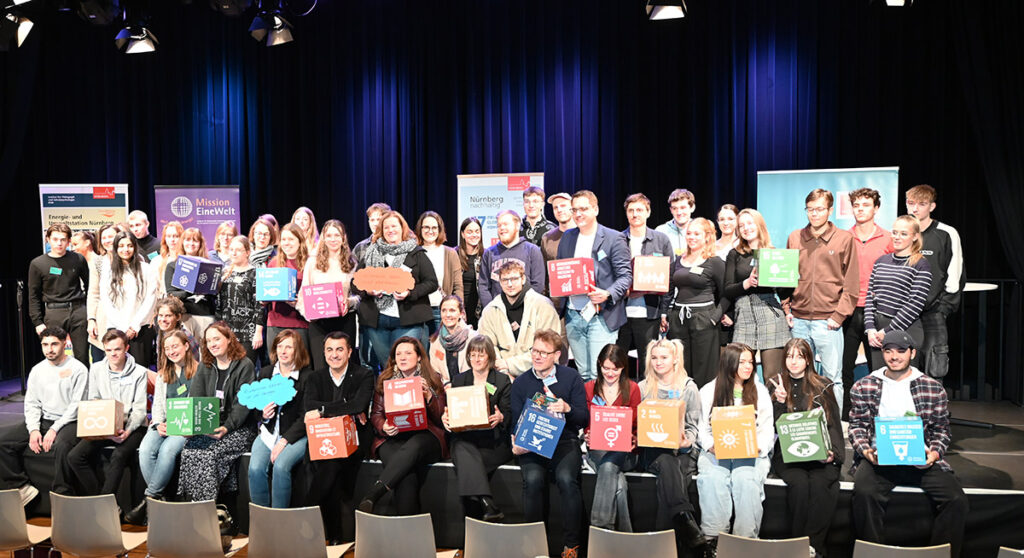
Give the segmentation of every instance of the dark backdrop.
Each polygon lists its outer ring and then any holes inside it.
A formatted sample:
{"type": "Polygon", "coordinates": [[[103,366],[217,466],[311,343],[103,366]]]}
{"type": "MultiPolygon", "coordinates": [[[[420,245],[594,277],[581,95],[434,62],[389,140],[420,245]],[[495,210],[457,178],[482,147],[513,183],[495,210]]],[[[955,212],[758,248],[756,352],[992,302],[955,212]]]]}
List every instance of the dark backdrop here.
{"type": "Polygon", "coordinates": [[[349,225],[353,239],[367,235],[362,209],[374,201],[387,201],[411,217],[433,208],[447,219],[449,237],[455,237],[455,174],[543,170],[548,192],[590,187],[601,197],[604,223],[623,228],[622,199],[641,190],[657,201],[651,224],[670,218],[663,200],[671,189],[685,186],[696,193],[698,214],[711,217],[719,203],[755,204],[757,170],[900,165],[900,191],[925,181],[940,190],[936,217],[958,227],[964,240],[968,279],[1024,277],[1024,263],[1015,242],[1024,237],[1021,220],[1023,66],[1020,32],[1024,11],[1019,1],[921,0],[910,9],[894,9],[864,0],[691,0],[687,19],[655,23],[645,19],[642,0],[372,0],[323,0],[310,17],[294,18],[296,42],[268,50],[246,34],[251,15],[232,19],[211,11],[203,1],[185,6],[169,0],[158,2],[151,27],[161,42],[156,54],[127,56],[113,49],[114,27],[89,26],[70,13],[41,14],[24,48],[0,56],[0,185],[0,204],[9,211],[0,250],[6,278],[24,276],[28,260],[38,252],[38,182],[128,182],[132,207],[152,211],[152,184],[241,184],[244,221],[269,210],[285,221],[297,205],[313,206],[319,222],[334,216],[349,225]]]}

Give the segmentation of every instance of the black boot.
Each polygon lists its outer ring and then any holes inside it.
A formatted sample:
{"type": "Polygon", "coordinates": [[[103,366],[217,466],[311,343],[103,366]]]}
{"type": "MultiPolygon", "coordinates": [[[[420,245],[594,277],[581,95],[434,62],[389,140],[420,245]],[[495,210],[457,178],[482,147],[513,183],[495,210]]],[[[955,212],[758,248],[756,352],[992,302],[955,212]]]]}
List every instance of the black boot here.
{"type": "Polygon", "coordinates": [[[129,524],[143,526],[147,524],[147,501],[150,497],[157,500],[162,500],[161,496],[157,495],[157,496],[144,497],[142,501],[124,515],[124,521],[129,524]]]}
{"type": "Polygon", "coordinates": [[[716,536],[713,538],[708,538],[706,544],[704,548],[704,558],[717,558],[717,544],[718,540],[716,536]]]}
{"type": "Polygon", "coordinates": [[[360,502],[358,506],[359,511],[367,513],[373,513],[373,508],[376,502],[385,494],[389,491],[387,485],[378,480],[360,502]]]}
{"type": "Polygon", "coordinates": [[[673,519],[674,526],[681,540],[686,547],[692,549],[700,547],[706,544],[707,540],[701,530],[691,513],[687,512],[676,514],[673,519]]]}
{"type": "Polygon", "coordinates": [[[497,506],[492,497],[488,495],[484,495],[479,498],[483,508],[482,520],[486,522],[492,522],[496,523],[502,521],[504,518],[504,514],[497,506]]]}

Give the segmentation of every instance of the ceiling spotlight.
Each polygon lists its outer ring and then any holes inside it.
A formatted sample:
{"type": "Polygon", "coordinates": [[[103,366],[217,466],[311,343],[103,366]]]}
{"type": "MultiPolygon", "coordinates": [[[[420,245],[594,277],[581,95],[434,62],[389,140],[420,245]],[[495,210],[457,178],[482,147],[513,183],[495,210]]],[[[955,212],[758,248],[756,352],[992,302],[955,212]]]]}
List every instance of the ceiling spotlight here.
{"type": "Polygon", "coordinates": [[[252,5],[252,0],[210,0],[210,7],[214,10],[222,13],[228,16],[239,16],[252,5]]]}
{"type": "Polygon", "coordinates": [[[155,51],[158,40],[147,28],[140,25],[129,25],[122,29],[117,35],[115,39],[116,47],[128,54],[147,53],[155,51]]]}
{"type": "Polygon", "coordinates": [[[900,7],[904,7],[904,6],[908,7],[912,5],[913,0],[885,0],[887,6],[900,7]]]}
{"type": "Polygon", "coordinates": [[[266,46],[275,46],[294,41],[291,31],[292,27],[291,23],[283,17],[283,7],[279,4],[276,9],[268,10],[260,9],[253,21],[249,29],[250,34],[255,40],[260,41],[266,40],[266,46]]]}
{"type": "Polygon", "coordinates": [[[83,20],[98,25],[108,25],[116,21],[120,12],[120,8],[114,0],[80,0],[77,10],[78,14],[83,20]]]}
{"type": "Polygon", "coordinates": [[[7,50],[11,40],[16,38],[16,46],[21,47],[33,26],[33,22],[27,18],[12,12],[8,12],[0,16],[0,50],[7,50]]]}
{"type": "Polygon", "coordinates": [[[660,20],[684,18],[687,11],[685,0],[648,0],[646,7],[647,14],[650,20],[660,20]]]}

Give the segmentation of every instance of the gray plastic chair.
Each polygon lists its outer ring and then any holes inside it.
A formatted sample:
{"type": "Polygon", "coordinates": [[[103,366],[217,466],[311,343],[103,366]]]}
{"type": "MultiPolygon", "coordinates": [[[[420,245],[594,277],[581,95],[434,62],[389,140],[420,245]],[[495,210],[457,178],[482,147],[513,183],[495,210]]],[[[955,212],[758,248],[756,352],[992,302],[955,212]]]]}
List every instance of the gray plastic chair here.
{"type": "Polygon", "coordinates": [[[1020,550],[1004,547],[1000,547],[999,552],[997,558],[1019,558],[1024,557],[1024,550],[1020,550]]]}
{"type": "Polygon", "coordinates": [[[645,533],[631,533],[612,531],[596,527],[590,525],[588,543],[588,558],[620,558],[624,556],[659,557],[677,557],[677,551],[674,531],[670,530],[645,533]]]}
{"type": "Polygon", "coordinates": [[[51,538],[54,547],[49,552],[57,551],[86,558],[116,555],[123,556],[146,541],[146,533],[136,533],[122,532],[115,497],[109,494],[105,495],[81,497],[65,496],[50,492],[52,525],[51,538]]]}
{"type": "Polygon", "coordinates": [[[885,545],[856,539],[854,549],[853,558],[949,558],[951,554],[951,548],[949,544],[927,547],[902,547],[885,545]]]}
{"type": "Polygon", "coordinates": [[[372,558],[391,557],[414,558],[436,558],[436,549],[431,517],[427,513],[410,516],[381,516],[362,512],[357,510],[355,514],[356,530],[355,558],[372,558]]]}
{"type": "Polygon", "coordinates": [[[0,490],[0,552],[13,552],[17,550],[29,549],[34,557],[34,546],[50,538],[51,527],[28,525],[18,489],[0,490]]]}
{"type": "Polygon", "coordinates": [[[548,555],[547,537],[544,522],[539,522],[520,524],[504,524],[484,522],[467,516],[465,528],[465,551],[462,558],[531,558],[548,555]]]}
{"type": "Polygon", "coordinates": [[[250,503],[249,508],[250,525],[249,529],[250,537],[247,555],[253,558],[273,558],[285,556],[292,558],[339,558],[351,547],[352,543],[325,547],[325,531],[319,506],[287,509],[269,508],[250,503]]]}
{"type": "Polygon", "coordinates": [[[724,533],[720,533],[718,540],[718,556],[722,558],[745,558],[751,556],[757,556],[761,558],[806,558],[809,554],[810,549],[808,537],[775,540],[767,539],[756,539],[738,536],[724,533]]]}
{"type": "Polygon", "coordinates": [[[149,498],[147,505],[148,521],[147,556],[158,558],[221,558],[235,554],[247,543],[248,539],[243,538],[235,539],[229,552],[225,553],[222,548],[216,506],[213,500],[194,502],[168,502],[149,498]]]}

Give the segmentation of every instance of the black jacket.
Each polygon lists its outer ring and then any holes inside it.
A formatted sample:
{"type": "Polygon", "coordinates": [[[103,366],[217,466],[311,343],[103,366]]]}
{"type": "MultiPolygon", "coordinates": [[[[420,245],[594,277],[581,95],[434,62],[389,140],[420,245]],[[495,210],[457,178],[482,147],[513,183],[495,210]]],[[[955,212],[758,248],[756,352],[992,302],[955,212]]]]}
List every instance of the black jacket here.
{"type": "Polygon", "coordinates": [[[322,418],[364,414],[367,419],[367,425],[357,424],[361,447],[369,443],[371,436],[368,419],[371,400],[373,396],[375,376],[369,369],[356,365],[350,360],[346,374],[342,382],[340,398],[334,399],[335,386],[328,367],[311,372],[304,379],[303,413],[313,410],[320,410],[322,418]]]}
{"type": "MultiPolygon", "coordinates": [[[[244,357],[239,360],[231,362],[228,369],[228,375],[224,387],[224,397],[221,402],[221,425],[226,427],[229,433],[243,427],[252,425],[254,414],[249,409],[238,402],[238,393],[242,385],[251,383],[255,377],[254,366],[248,358],[244,357]]],[[[189,393],[190,397],[216,397],[218,372],[215,362],[212,366],[200,363],[190,388],[189,393]]]]}
{"type": "MultiPolygon", "coordinates": [[[[304,385],[307,379],[314,371],[308,366],[298,371],[299,376],[295,384],[296,394],[291,401],[278,408],[276,417],[280,420],[279,430],[283,438],[290,444],[300,440],[306,435],[304,420],[305,405],[304,400],[304,385]]],[[[274,373],[274,365],[269,365],[262,368],[257,376],[256,380],[270,379],[274,373]]],[[[256,410],[257,417],[262,421],[262,410],[256,410]]],[[[268,423],[268,428],[272,428],[273,419],[268,423]]]]}
{"type": "MultiPolygon", "coordinates": [[[[415,286],[404,300],[397,301],[398,305],[400,325],[404,327],[424,323],[433,320],[433,312],[429,302],[428,295],[438,290],[439,283],[429,258],[422,247],[418,246],[405,257],[404,264],[409,270],[415,282],[415,286]]],[[[368,327],[376,328],[378,321],[378,311],[373,295],[360,290],[353,284],[352,292],[359,294],[361,298],[357,311],[361,323],[368,327]]]]}
{"type": "MultiPolygon", "coordinates": [[[[487,377],[487,382],[495,386],[494,394],[488,393],[488,415],[492,414],[496,405],[504,417],[503,423],[490,431],[496,440],[508,442],[513,420],[510,401],[510,396],[512,383],[509,376],[492,368],[487,377]]],[[[451,380],[451,388],[473,386],[474,378],[472,371],[468,371],[457,375],[451,380]]],[[[462,433],[454,433],[453,436],[460,436],[464,434],[472,434],[477,435],[485,431],[469,431],[462,433]]]]}

